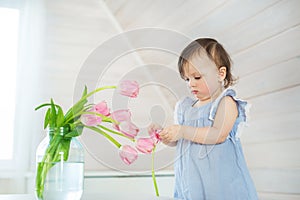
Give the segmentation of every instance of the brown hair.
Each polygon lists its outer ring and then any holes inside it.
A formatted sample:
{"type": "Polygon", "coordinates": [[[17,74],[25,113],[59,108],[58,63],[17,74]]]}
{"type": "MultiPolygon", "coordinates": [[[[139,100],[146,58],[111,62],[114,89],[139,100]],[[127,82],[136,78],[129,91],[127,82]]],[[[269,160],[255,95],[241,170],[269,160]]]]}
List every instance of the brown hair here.
{"type": "Polygon", "coordinates": [[[226,88],[230,86],[231,85],[233,85],[236,80],[233,76],[231,72],[231,69],[232,61],[229,55],[223,47],[217,40],[210,38],[200,38],[190,43],[182,52],[179,58],[178,63],[178,67],[181,77],[184,78],[184,68],[189,62],[188,60],[190,59],[197,54],[199,55],[204,50],[207,54],[210,59],[215,63],[218,68],[218,69],[223,66],[226,67],[226,76],[224,80],[224,87],[226,88]]]}

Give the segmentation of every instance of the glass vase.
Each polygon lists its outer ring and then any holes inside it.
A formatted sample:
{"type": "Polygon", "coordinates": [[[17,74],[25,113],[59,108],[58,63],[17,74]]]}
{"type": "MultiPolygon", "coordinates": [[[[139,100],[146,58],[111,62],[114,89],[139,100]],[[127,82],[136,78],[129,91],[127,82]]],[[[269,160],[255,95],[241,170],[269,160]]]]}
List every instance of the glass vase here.
{"type": "Polygon", "coordinates": [[[83,192],[84,174],[84,150],[82,145],[76,137],[65,137],[69,130],[61,126],[59,129],[47,129],[47,136],[42,140],[37,149],[36,154],[36,162],[37,166],[36,175],[36,195],[37,199],[50,200],[80,200],[83,192]]]}

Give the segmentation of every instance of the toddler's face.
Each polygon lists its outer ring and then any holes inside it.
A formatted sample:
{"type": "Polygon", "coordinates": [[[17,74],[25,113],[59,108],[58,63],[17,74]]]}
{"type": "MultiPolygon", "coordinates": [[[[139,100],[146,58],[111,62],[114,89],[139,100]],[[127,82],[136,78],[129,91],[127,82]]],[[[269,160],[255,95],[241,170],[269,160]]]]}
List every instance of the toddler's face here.
{"type": "Polygon", "coordinates": [[[190,88],[192,93],[194,94],[196,98],[203,102],[206,101],[210,101],[212,96],[219,95],[217,94],[221,92],[219,89],[221,88],[221,84],[218,78],[218,73],[219,75],[218,69],[214,62],[209,59],[208,56],[204,55],[202,56],[195,56],[189,60],[189,63],[185,66],[184,71],[184,75],[185,79],[188,83],[189,88],[190,88]]]}

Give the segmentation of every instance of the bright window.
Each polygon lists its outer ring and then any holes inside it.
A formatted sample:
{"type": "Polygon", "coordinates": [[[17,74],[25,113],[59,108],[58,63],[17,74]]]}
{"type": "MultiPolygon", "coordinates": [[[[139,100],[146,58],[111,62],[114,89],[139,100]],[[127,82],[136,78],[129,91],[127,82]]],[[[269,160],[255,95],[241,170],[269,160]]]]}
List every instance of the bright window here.
{"type": "Polygon", "coordinates": [[[16,85],[16,78],[17,60],[18,44],[19,22],[19,12],[17,9],[3,8],[0,7],[0,73],[0,90],[1,94],[0,109],[0,123],[1,127],[0,136],[0,160],[10,160],[13,158],[14,128],[14,119],[16,96],[15,97],[16,85]]]}

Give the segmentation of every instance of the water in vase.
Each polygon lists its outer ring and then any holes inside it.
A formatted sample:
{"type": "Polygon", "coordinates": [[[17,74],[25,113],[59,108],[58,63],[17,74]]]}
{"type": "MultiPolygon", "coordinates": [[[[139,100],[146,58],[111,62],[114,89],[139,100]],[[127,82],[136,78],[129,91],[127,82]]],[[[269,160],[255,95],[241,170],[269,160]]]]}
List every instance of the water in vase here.
{"type": "Polygon", "coordinates": [[[58,162],[52,167],[48,173],[47,177],[45,181],[44,193],[44,200],[80,200],[83,192],[83,183],[84,163],[82,162],[58,162]]]}

